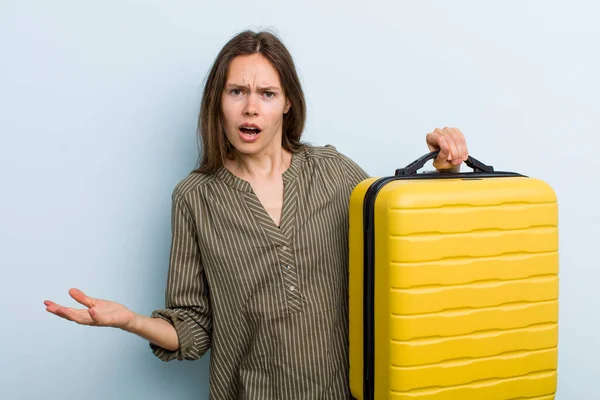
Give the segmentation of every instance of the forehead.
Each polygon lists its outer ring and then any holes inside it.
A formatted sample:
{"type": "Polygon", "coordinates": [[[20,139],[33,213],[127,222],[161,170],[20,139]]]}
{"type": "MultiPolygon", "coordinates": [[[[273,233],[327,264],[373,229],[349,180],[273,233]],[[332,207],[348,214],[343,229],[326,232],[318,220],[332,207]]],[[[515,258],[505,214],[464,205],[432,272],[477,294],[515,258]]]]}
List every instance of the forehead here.
{"type": "Polygon", "coordinates": [[[276,70],[270,62],[265,57],[258,53],[248,55],[236,56],[231,62],[228,70],[226,82],[228,84],[233,83],[241,85],[262,86],[280,86],[279,76],[276,70]]]}

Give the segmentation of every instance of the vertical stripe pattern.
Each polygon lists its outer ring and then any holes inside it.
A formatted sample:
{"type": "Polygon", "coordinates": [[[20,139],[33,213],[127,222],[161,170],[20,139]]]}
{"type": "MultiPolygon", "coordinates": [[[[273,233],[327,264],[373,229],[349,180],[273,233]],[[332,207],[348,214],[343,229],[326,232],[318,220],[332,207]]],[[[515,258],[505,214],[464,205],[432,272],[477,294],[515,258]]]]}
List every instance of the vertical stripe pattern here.
{"type": "Polygon", "coordinates": [[[348,249],[347,245],[349,197],[354,186],[368,177],[362,169],[332,146],[308,146],[292,157],[291,166],[283,173],[284,197],[280,227],[276,226],[254,193],[249,183],[240,179],[223,167],[211,175],[193,173],[179,183],[173,192],[172,239],[165,308],[153,312],[152,317],[165,319],[174,325],[179,337],[180,349],[170,352],[151,343],[150,347],[156,356],[165,361],[198,359],[211,347],[210,399],[348,399],[348,249]]]}

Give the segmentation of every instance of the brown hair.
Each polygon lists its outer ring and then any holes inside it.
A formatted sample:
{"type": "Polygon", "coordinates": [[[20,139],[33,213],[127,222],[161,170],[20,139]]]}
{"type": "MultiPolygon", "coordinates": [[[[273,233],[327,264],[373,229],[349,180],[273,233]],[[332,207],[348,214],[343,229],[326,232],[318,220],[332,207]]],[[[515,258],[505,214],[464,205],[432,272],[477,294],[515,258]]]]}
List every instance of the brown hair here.
{"type": "Polygon", "coordinates": [[[305,146],[300,140],[304,127],[306,115],[306,108],[304,95],[291,54],[283,44],[274,34],[267,32],[256,32],[248,30],[240,33],[229,40],[218,54],[207,77],[201,103],[198,124],[199,141],[201,146],[198,167],[194,172],[209,173],[216,171],[230,154],[230,150],[226,138],[222,118],[221,99],[230,63],[237,56],[259,53],[271,63],[278,73],[282,86],[283,93],[291,104],[290,110],[283,116],[282,134],[282,146],[287,150],[293,153],[297,152],[305,146]]]}

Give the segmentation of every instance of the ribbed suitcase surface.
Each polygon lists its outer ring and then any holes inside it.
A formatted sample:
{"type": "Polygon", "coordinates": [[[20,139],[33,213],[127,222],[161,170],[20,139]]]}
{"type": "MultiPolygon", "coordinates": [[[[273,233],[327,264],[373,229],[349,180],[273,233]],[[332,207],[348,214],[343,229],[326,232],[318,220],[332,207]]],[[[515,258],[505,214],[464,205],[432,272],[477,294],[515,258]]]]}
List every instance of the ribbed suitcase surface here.
{"type": "Polygon", "coordinates": [[[350,205],[350,368],[352,394],[356,399],[435,400],[554,399],[557,378],[558,310],[558,217],[556,196],[550,186],[537,179],[521,176],[478,177],[474,174],[455,177],[392,180],[381,187],[375,196],[372,227],[373,280],[370,299],[365,296],[365,243],[365,194],[375,179],[364,181],[354,190],[350,205]],[[365,307],[372,308],[371,332],[366,332],[365,307]],[[365,362],[370,356],[372,361],[370,367],[365,362]]]}

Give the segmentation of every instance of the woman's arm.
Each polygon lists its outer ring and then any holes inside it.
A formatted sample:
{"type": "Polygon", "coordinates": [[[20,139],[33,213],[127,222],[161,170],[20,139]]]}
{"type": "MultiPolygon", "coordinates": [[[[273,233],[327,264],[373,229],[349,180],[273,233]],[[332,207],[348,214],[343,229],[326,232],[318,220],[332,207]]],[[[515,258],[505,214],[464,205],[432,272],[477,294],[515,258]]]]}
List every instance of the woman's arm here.
{"type": "Polygon", "coordinates": [[[81,325],[112,327],[121,329],[138,335],[168,350],[175,351],[179,348],[178,336],[173,325],[163,319],[146,317],[133,312],[123,305],[112,301],[89,297],[80,290],[73,288],[69,290],[70,296],[79,303],[88,308],[84,309],[77,309],[65,307],[48,300],[44,301],[47,311],[58,316],[81,325]]]}
{"type": "Polygon", "coordinates": [[[126,330],[139,336],[158,346],[170,351],[176,352],[179,348],[179,341],[177,333],[173,325],[162,318],[153,318],[137,314],[135,314],[135,318],[133,319],[131,324],[126,330]]]}

